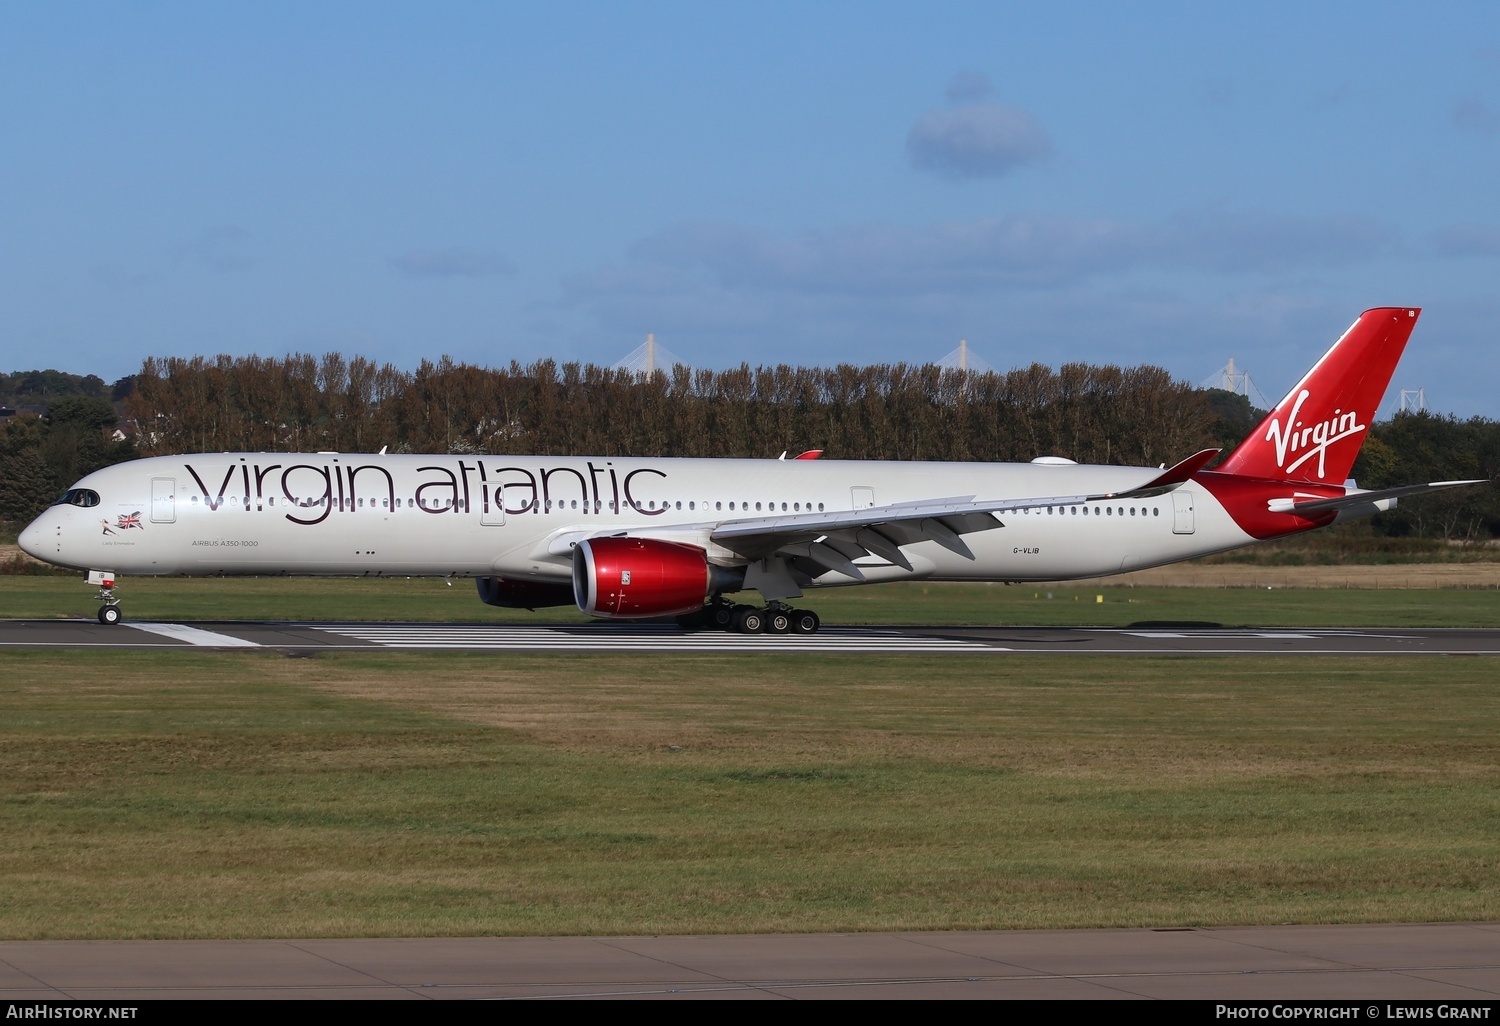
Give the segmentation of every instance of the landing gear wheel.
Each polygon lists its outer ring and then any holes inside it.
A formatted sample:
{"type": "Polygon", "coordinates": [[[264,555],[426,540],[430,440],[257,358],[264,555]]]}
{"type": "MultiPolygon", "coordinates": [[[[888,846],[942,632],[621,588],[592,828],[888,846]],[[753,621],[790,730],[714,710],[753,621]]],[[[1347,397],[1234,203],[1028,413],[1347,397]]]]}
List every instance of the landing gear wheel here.
{"type": "Polygon", "coordinates": [[[784,609],[772,609],[767,611],[765,631],[772,634],[786,634],[793,628],[792,611],[784,609]]]}
{"type": "Polygon", "coordinates": [[[119,623],[122,617],[121,611],[119,605],[106,605],[101,607],[97,615],[100,623],[104,625],[114,625],[119,623]]]}
{"type": "Polygon", "coordinates": [[[762,610],[747,606],[742,606],[736,610],[733,622],[733,628],[736,632],[744,634],[758,634],[764,631],[766,623],[766,616],[762,610]]]}
{"type": "Polygon", "coordinates": [[[726,631],[732,629],[736,608],[725,602],[718,602],[706,608],[706,625],[711,629],[726,631]]]}
{"type": "Polygon", "coordinates": [[[816,613],[808,610],[793,610],[790,615],[792,629],[795,633],[809,635],[817,633],[820,627],[820,619],[816,613]]]}

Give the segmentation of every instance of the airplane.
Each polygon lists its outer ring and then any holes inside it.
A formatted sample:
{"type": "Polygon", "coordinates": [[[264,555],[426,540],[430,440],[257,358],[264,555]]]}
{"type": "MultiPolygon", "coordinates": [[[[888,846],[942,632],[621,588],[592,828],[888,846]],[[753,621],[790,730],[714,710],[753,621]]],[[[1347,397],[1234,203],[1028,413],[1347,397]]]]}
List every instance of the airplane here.
{"type": "Polygon", "coordinates": [[[122,619],[115,584],[121,575],[433,576],[475,579],[483,603],[527,610],[571,604],[602,620],[674,617],[685,627],[813,635],[821,619],[789,602],[819,588],[901,580],[1043,582],[1104,576],[1185,560],[1393,509],[1400,496],[1483,482],[1443,481],[1374,490],[1358,489],[1349,472],[1420,312],[1416,307],[1367,310],[1218,467],[1205,470],[1220,450],[1203,450],[1166,469],[1081,464],[1047,455],[1024,464],[846,461],[816,459],[717,459],[312,453],[227,453],[153,457],[108,467],[81,479],[19,535],[22,550],[43,561],[89,573],[104,625],[122,619]],[[758,591],[765,605],[733,604],[723,596],[758,591]]]}

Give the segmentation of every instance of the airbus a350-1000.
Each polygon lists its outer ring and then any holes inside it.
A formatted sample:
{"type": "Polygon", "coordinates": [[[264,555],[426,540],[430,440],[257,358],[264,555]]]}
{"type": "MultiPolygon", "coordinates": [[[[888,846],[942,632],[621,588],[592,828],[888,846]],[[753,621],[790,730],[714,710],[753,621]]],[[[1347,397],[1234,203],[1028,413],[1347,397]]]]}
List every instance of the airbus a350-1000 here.
{"type": "Polygon", "coordinates": [[[1390,509],[1401,495],[1472,482],[1438,482],[1367,491],[1346,479],[1420,311],[1415,308],[1367,310],[1219,467],[1205,470],[1219,451],[1201,451],[1169,469],[1087,465],[1048,455],[1026,464],[715,459],[236,453],[157,457],[112,466],[82,478],[21,534],[20,546],[38,559],[84,571],[100,589],[102,623],[119,622],[116,575],[438,576],[476,578],[480,599],[495,606],[531,608],[569,604],[600,618],[678,617],[683,624],[753,631],[815,633],[819,617],[791,603],[815,588],[901,580],[1031,582],[1108,575],[1191,558],[1390,509]],[[724,595],[758,591],[765,605],[731,604],[724,595]]]}

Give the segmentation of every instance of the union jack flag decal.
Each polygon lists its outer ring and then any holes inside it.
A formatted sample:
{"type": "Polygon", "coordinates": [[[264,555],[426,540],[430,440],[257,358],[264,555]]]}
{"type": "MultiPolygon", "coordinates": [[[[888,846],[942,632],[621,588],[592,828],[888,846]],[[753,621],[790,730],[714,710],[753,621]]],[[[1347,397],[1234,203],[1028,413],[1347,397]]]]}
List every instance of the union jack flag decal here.
{"type": "Polygon", "coordinates": [[[142,514],[140,510],[130,514],[122,514],[117,517],[117,527],[122,530],[127,529],[144,529],[141,520],[142,514]]]}

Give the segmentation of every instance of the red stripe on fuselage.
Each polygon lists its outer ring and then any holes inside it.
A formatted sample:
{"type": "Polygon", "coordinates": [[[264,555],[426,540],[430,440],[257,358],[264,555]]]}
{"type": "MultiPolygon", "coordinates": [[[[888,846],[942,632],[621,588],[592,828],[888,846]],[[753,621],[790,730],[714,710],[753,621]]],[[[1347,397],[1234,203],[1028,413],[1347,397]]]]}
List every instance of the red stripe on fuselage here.
{"type": "Polygon", "coordinates": [[[1261,479],[1213,472],[1201,472],[1193,476],[1194,482],[1204,487],[1223,507],[1242,530],[1259,541],[1291,535],[1330,525],[1338,515],[1333,511],[1306,515],[1286,512],[1272,512],[1267,506],[1271,500],[1282,499],[1336,498],[1346,494],[1344,487],[1300,481],[1294,482],[1261,479]]]}

